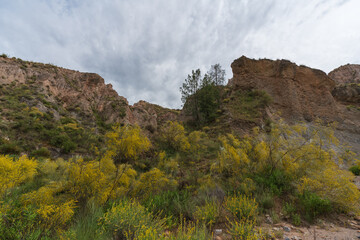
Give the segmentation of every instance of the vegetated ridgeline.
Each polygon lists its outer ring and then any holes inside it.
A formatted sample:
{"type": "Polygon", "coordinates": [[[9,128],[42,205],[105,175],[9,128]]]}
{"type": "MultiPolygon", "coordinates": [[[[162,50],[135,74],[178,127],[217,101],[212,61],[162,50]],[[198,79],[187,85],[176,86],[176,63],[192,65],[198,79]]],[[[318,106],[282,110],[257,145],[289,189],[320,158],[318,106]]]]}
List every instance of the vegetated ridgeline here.
{"type": "Polygon", "coordinates": [[[110,84],[105,84],[103,78],[94,73],[83,73],[58,67],[51,64],[36,63],[14,58],[1,57],[0,61],[1,113],[1,136],[7,140],[8,145],[16,142],[19,147],[18,151],[28,153],[35,149],[46,147],[50,150],[53,157],[64,156],[70,153],[74,154],[88,155],[87,150],[91,145],[101,145],[103,135],[110,130],[113,123],[132,124],[137,124],[152,132],[157,130],[157,125],[176,118],[177,111],[168,109],[142,101],[130,106],[125,98],[117,94],[110,84]],[[24,134],[31,135],[32,139],[24,140],[24,134]],[[74,134],[78,136],[77,140],[72,139],[74,134]],[[61,137],[55,139],[53,135],[61,135],[61,137]],[[25,124],[21,124],[22,119],[28,126],[24,127],[25,124]],[[85,136],[87,131],[93,136],[85,136]],[[79,149],[82,144],[83,150],[79,149]]]}
{"type": "Polygon", "coordinates": [[[96,74],[76,72],[51,65],[29,62],[1,55],[0,63],[0,238],[9,239],[170,239],[267,239],[300,237],[307,240],[314,235],[322,239],[335,236],[343,239],[358,236],[360,207],[360,194],[355,176],[360,174],[360,166],[352,152],[342,148],[333,134],[333,129],[338,137],[352,145],[355,151],[359,149],[359,128],[360,114],[356,83],[338,84],[322,71],[294,64],[286,60],[255,60],[242,57],[232,63],[234,76],[226,86],[210,84],[189,96],[182,111],[168,109],[142,101],[131,106],[96,74]],[[199,100],[198,124],[186,115],[186,105],[193,99],[199,100]],[[306,236],[305,227],[331,227],[331,232],[322,229],[306,236]],[[324,126],[335,121],[339,123],[336,128],[324,126]],[[214,94],[204,94],[204,89],[212,89],[214,94]],[[355,165],[349,170],[341,162],[355,165]],[[204,104],[204,100],[212,99],[213,105],[204,104]],[[184,124],[180,120],[190,120],[184,124]]]}
{"type": "MultiPolygon", "coordinates": [[[[265,91],[273,100],[264,111],[264,114],[257,116],[258,120],[247,124],[236,126],[239,121],[235,115],[226,113],[232,111],[224,104],[224,113],[219,119],[221,123],[232,121],[232,131],[243,133],[256,125],[263,125],[264,119],[269,119],[273,120],[280,116],[286,121],[290,123],[305,121],[309,124],[319,117],[326,122],[338,122],[336,133],[339,138],[349,143],[355,152],[360,152],[360,98],[360,87],[358,83],[360,76],[360,65],[346,65],[334,70],[328,75],[321,71],[304,66],[299,66],[287,60],[270,60],[266,59],[254,60],[243,56],[232,63],[233,77],[226,86],[230,91],[255,89],[265,91]]],[[[95,135],[110,129],[109,125],[115,122],[137,124],[151,133],[157,131],[158,125],[170,120],[182,120],[177,111],[165,108],[142,101],[130,106],[125,98],[117,94],[110,84],[105,84],[103,78],[93,73],[83,73],[58,67],[53,65],[24,61],[20,59],[2,57],[0,61],[0,84],[3,90],[8,86],[9,90],[16,88],[24,88],[17,97],[23,108],[37,108],[40,112],[50,114],[54,121],[58,121],[67,117],[75,120],[80,127],[93,130],[95,135]],[[36,93],[37,97],[33,100],[31,95],[36,93]]],[[[11,109],[2,109],[1,130],[4,137],[17,141],[16,136],[7,136],[6,131],[14,120],[10,115],[11,109]]],[[[50,145],[49,148],[55,153],[61,154],[61,149],[50,145]]],[[[7,101],[4,98],[7,93],[3,92],[2,101],[7,101]]],[[[236,101],[230,104],[237,105],[236,101]]],[[[232,98],[237,98],[236,94],[232,98]]]]}

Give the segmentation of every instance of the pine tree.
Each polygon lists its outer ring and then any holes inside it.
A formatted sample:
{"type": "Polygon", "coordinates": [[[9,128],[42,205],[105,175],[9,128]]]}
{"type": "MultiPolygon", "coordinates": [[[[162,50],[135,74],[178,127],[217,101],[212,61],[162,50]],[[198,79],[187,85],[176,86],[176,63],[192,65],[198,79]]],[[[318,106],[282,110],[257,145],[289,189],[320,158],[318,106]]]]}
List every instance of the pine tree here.
{"type": "Polygon", "coordinates": [[[225,70],[222,69],[220,64],[215,64],[214,66],[213,64],[207,74],[209,78],[210,81],[214,83],[214,85],[218,86],[219,85],[223,85],[225,81],[225,70]]]}
{"type": "Polygon", "coordinates": [[[199,104],[198,99],[196,96],[196,92],[200,89],[201,85],[201,73],[200,69],[196,69],[198,70],[192,70],[192,75],[188,75],[188,76],[180,89],[181,95],[182,95],[181,99],[184,105],[191,96],[193,100],[188,103],[187,110],[191,113],[195,120],[196,121],[200,120],[199,113],[199,104]]]}

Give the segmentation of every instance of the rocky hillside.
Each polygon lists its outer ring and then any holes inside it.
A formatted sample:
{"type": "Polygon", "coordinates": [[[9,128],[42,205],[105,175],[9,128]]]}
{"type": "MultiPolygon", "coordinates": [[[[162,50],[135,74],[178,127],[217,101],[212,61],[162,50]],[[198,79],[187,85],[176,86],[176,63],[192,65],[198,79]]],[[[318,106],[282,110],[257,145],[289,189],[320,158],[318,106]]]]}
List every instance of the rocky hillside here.
{"type": "Polygon", "coordinates": [[[333,70],[328,74],[330,78],[334,80],[338,85],[341,84],[347,84],[356,83],[360,83],[360,65],[356,64],[348,64],[339,67],[333,70]]]}
{"type": "Polygon", "coordinates": [[[233,88],[252,89],[260,89],[266,91],[273,99],[272,107],[273,111],[280,111],[282,117],[292,122],[299,121],[312,121],[318,117],[331,120],[335,120],[339,111],[340,111],[331,93],[332,90],[335,86],[335,82],[328,77],[325,73],[319,70],[313,69],[303,66],[299,66],[286,60],[280,60],[274,61],[265,59],[261,60],[250,59],[243,56],[232,63],[233,77],[228,84],[233,88]]]}
{"type": "Polygon", "coordinates": [[[91,145],[97,146],[103,142],[103,134],[110,129],[113,123],[132,124],[137,124],[151,131],[156,131],[158,124],[162,123],[167,119],[174,119],[177,115],[177,111],[168,109],[142,101],[131,107],[125,98],[117,94],[110,84],[105,84],[103,78],[93,73],[83,73],[58,67],[53,65],[24,61],[20,59],[3,57],[0,60],[1,119],[0,128],[2,138],[1,143],[4,148],[2,152],[9,153],[23,151],[29,153],[42,147],[50,149],[51,154],[57,156],[69,153],[76,154],[87,153],[91,145]]]}
{"type": "MultiPolygon", "coordinates": [[[[75,154],[92,154],[92,146],[102,146],[104,142],[103,136],[114,123],[127,124],[138,124],[150,134],[156,132],[161,124],[169,120],[184,120],[179,111],[168,109],[142,101],[130,106],[125,98],[117,94],[110,84],[105,84],[103,78],[93,73],[83,73],[51,65],[25,61],[3,56],[0,60],[0,111],[1,115],[0,122],[0,152],[5,153],[36,152],[44,148],[49,149],[52,156],[71,156],[75,154]]],[[[345,65],[327,74],[319,70],[297,65],[287,60],[249,59],[243,56],[232,63],[233,77],[225,87],[221,87],[221,102],[216,121],[210,124],[208,131],[217,134],[221,132],[236,132],[240,134],[248,133],[254,126],[263,127],[280,116],[290,123],[305,121],[308,125],[320,117],[325,123],[338,122],[337,135],[342,140],[351,144],[360,153],[360,87],[358,83],[360,76],[360,65],[345,65]]]]}
{"type": "Polygon", "coordinates": [[[329,73],[329,77],[335,81],[337,85],[332,92],[333,96],[339,101],[348,106],[349,109],[353,108],[360,110],[360,65],[351,64],[347,64],[338,68],[334,70],[329,73]]]}
{"type": "Polygon", "coordinates": [[[233,77],[229,82],[228,87],[235,89],[255,89],[262,90],[269,94],[273,100],[267,110],[268,116],[271,120],[278,114],[288,122],[292,123],[300,121],[304,121],[310,124],[318,118],[323,120],[325,123],[338,122],[337,135],[341,139],[350,143],[356,151],[360,152],[360,109],[355,106],[348,106],[348,102],[359,104],[359,96],[358,85],[353,82],[360,78],[359,72],[349,75],[348,68],[341,67],[328,75],[322,71],[304,66],[299,66],[287,60],[274,60],[262,59],[260,60],[250,59],[243,56],[232,63],[233,77]],[[342,84],[347,83],[355,87],[349,90],[349,86],[338,84],[342,84]]]}

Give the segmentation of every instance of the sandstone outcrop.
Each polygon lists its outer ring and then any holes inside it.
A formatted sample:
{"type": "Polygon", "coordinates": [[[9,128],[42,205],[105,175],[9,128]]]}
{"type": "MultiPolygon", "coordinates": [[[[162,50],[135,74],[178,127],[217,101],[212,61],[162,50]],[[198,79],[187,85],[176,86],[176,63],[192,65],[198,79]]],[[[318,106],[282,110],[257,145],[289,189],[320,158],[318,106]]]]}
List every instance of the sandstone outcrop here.
{"type": "Polygon", "coordinates": [[[337,84],[343,84],[356,83],[360,83],[360,65],[356,64],[348,64],[339,67],[333,70],[328,74],[330,78],[334,80],[336,83],[337,84]]]}
{"type": "Polygon", "coordinates": [[[328,120],[338,120],[339,108],[331,93],[335,86],[335,82],[323,72],[319,70],[297,65],[287,60],[280,60],[274,61],[266,59],[256,60],[247,58],[244,56],[234,61],[231,65],[233,72],[233,77],[229,82],[229,86],[234,88],[251,89],[260,89],[265,91],[272,97],[273,101],[272,108],[277,111],[281,111],[281,116],[292,122],[305,120],[311,121],[319,117],[328,120]]]}
{"type": "Polygon", "coordinates": [[[129,115],[130,121],[142,126],[146,129],[153,133],[158,130],[158,126],[163,124],[167,121],[176,121],[179,113],[178,111],[164,108],[158,105],[152,104],[145,101],[139,101],[129,108],[131,109],[129,115]]]}
{"type": "Polygon", "coordinates": [[[332,92],[332,94],[337,101],[341,102],[346,105],[354,105],[360,107],[360,84],[353,83],[351,84],[347,84],[336,86],[332,92]]]}
{"type": "MultiPolygon", "coordinates": [[[[63,107],[79,120],[86,119],[90,122],[94,122],[99,119],[107,124],[117,122],[123,123],[138,124],[143,127],[156,130],[158,123],[158,119],[161,122],[168,118],[168,120],[174,119],[173,110],[164,108],[143,102],[139,102],[133,106],[129,106],[127,99],[121,96],[113,89],[111,84],[105,84],[104,79],[97,74],[93,73],[84,73],[55,66],[50,64],[46,64],[24,61],[20,59],[12,58],[0,58],[0,85],[7,84],[22,84],[31,85],[44,95],[47,101],[63,107]],[[168,115],[160,114],[159,112],[169,113],[168,115]]],[[[46,107],[39,102],[37,107],[45,113],[46,107]]],[[[55,117],[60,115],[56,112],[54,112],[55,117]]]]}
{"type": "Polygon", "coordinates": [[[315,119],[319,118],[326,122],[337,122],[338,126],[336,130],[336,134],[341,140],[350,144],[356,152],[360,153],[360,110],[355,108],[350,108],[343,102],[358,102],[358,92],[357,88],[350,89],[347,87],[344,89],[336,87],[337,83],[351,83],[357,79],[353,74],[351,79],[346,79],[348,71],[343,72],[338,70],[328,75],[322,71],[304,66],[299,66],[287,60],[274,60],[262,59],[260,60],[250,59],[243,56],[232,63],[233,77],[229,82],[228,86],[232,88],[265,90],[273,99],[272,103],[268,108],[268,117],[271,118],[279,113],[284,120],[290,123],[294,123],[300,121],[305,121],[311,124],[315,119]],[[340,77],[333,80],[330,76],[335,76],[340,77]]]}
{"type": "Polygon", "coordinates": [[[348,64],[339,67],[329,73],[329,77],[335,81],[337,85],[333,91],[332,90],[332,95],[339,101],[346,105],[354,105],[360,108],[360,65],[352,64],[348,64]]]}

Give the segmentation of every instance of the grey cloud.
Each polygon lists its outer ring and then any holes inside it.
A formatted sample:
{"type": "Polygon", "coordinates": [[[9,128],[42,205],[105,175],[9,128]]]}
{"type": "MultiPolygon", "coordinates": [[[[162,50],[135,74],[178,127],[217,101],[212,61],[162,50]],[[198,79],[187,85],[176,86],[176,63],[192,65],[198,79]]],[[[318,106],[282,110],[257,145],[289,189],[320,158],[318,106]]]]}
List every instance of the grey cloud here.
{"type": "Polygon", "coordinates": [[[18,0],[8,1],[0,0],[0,28],[2,32],[0,39],[0,51],[29,60],[48,62],[72,69],[99,73],[107,83],[112,83],[115,89],[132,103],[142,99],[161,105],[175,108],[181,105],[179,90],[180,85],[192,69],[200,68],[205,73],[212,63],[220,63],[226,70],[227,78],[231,78],[230,62],[242,55],[257,58],[286,58],[296,62],[328,71],[347,62],[359,62],[359,35],[356,31],[360,23],[356,10],[360,5],[356,0],[304,1],[288,0],[248,1],[224,0],[176,1],[158,0],[148,1],[132,0],[104,1],[60,0],[54,1],[34,0],[29,3],[18,0]]]}

